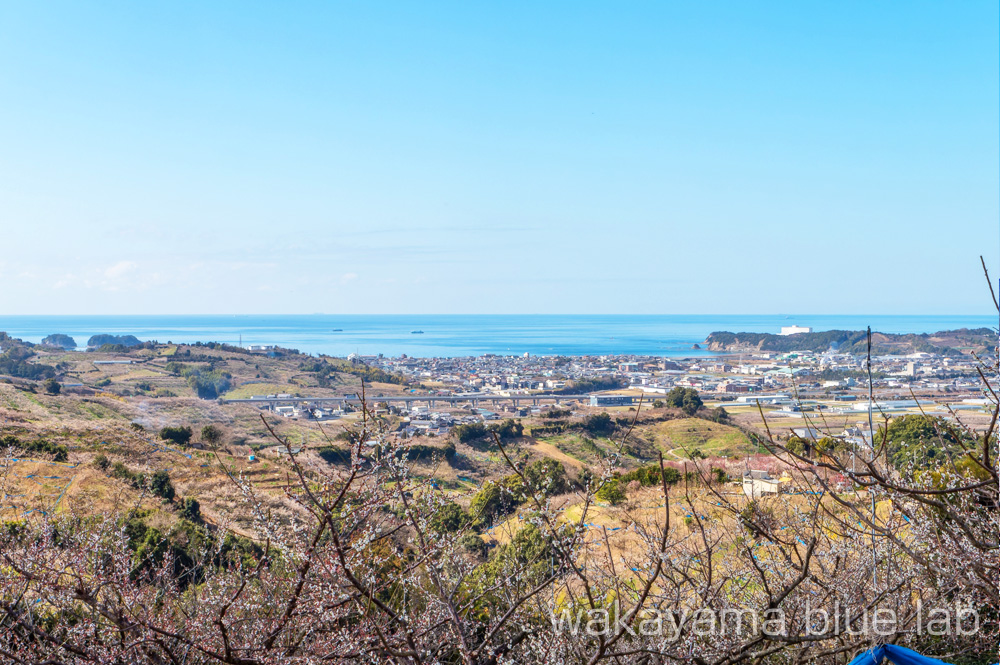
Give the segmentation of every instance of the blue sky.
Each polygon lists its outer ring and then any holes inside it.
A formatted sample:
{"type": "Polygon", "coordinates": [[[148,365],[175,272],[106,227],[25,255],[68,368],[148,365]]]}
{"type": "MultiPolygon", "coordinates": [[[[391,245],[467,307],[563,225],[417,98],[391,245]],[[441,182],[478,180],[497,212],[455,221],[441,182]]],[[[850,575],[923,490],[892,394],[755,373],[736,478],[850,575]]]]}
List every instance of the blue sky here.
{"type": "Polygon", "coordinates": [[[1000,277],[1000,89],[997,2],[442,3],[4,2],[0,10],[0,314],[292,313],[985,313],[990,310],[978,258],[981,253],[1000,277]]]}

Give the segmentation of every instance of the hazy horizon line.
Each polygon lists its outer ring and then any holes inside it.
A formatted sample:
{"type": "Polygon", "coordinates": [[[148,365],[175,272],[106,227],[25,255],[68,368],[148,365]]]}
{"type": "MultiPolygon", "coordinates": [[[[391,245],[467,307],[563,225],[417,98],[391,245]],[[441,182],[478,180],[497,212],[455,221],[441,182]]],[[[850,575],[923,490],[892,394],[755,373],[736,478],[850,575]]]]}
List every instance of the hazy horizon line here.
{"type": "Polygon", "coordinates": [[[273,313],[233,312],[211,313],[141,313],[106,313],[84,314],[75,313],[17,314],[0,314],[0,321],[7,317],[230,317],[260,316],[264,317],[307,316],[418,316],[440,317],[489,316],[548,316],[552,317],[615,316],[630,317],[641,316],[747,316],[826,317],[830,316],[875,317],[997,317],[991,313],[948,312],[944,313],[886,313],[864,312],[860,313],[840,312],[818,312],[800,313],[778,312],[712,312],[639,313],[585,312],[551,313],[552,312],[453,313],[431,312],[427,313],[387,312],[365,313],[331,313],[321,312],[273,313]]]}

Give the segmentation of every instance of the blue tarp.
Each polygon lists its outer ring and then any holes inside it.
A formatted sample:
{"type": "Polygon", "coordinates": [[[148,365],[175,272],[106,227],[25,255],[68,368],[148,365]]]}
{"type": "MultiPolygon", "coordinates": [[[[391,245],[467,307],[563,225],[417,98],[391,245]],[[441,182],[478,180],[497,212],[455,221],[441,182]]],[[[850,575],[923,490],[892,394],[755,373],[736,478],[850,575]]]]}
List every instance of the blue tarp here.
{"type": "Polygon", "coordinates": [[[939,665],[946,664],[946,661],[936,659],[924,656],[906,648],[894,645],[884,645],[863,653],[852,661],[849,665],[881,665],[885,659],[894,665],[939,665]]]}

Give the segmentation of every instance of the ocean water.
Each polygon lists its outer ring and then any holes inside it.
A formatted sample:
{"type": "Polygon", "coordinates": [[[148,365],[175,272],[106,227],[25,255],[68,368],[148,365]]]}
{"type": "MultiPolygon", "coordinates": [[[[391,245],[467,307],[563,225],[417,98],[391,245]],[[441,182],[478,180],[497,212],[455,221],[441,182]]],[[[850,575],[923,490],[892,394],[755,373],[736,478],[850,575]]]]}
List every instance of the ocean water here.
{"type": "Polygon", "coordinates": [[[488,353],[507,355],[590,355],[623,354],[687,357],[711,354],[691,348],[714,331],[777,333],[783,325],[811,326],[816,331],[836,329],[858,330],[870,326],[876,331],[891,333],[926,333],[959,328],[997,327],[997,316],[771,315],[316,315],[166,316],[0,316],[0,331],[36,343],[51,333],[69,334],[82,347],[93,334],[132,334],[142,340],[182,342],[212,341],[233,344],[274,344],[312,354],[343,356],[353,353],[437,357],[473,356],[488,353]]]}

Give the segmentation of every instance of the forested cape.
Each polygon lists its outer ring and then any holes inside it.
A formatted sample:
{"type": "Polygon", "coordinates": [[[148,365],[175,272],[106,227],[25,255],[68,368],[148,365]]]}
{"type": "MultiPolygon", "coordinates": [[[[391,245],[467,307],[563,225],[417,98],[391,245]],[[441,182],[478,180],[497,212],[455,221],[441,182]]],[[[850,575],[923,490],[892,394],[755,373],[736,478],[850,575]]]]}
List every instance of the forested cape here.
{"type": "MultiPolygon", "coordinates": [[[[711,333],[705,341],[711,351],[742,351],[751,350],[781,352],[801,351],[824,352],[831,350],[842,353],[861,355],[867,352],[867,331],[830,330],[826,331],[783,335],[767,333],[731,332],[723,331],[711,333]]],[[[959,355],[970,352],[985,354],[996,345],[996,333],[988,328],[977,328],[919,334],[897,334],[872,332],[872,353],[876,355],[904,355],[917,352],[924,352],[945,355],[959,355]]]]}

